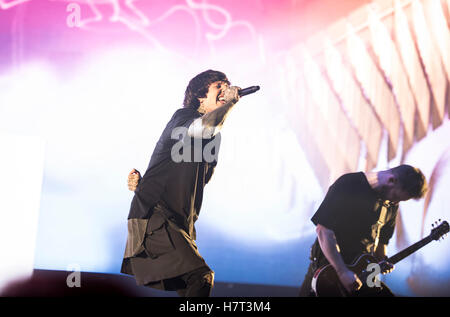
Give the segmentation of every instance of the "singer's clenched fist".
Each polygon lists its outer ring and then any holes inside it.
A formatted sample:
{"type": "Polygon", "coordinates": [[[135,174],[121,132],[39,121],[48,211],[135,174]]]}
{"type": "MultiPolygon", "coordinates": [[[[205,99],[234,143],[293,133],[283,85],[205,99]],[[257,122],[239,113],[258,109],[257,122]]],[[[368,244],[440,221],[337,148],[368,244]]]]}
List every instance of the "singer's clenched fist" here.
{"type": "Polygon", "coordinates": [[[229,86],[224,92],[224,99],[226,103],[230,102],[234,104],[238,102],[240,97],[239,98],[239,93],[240,87],[234,86],[229,86]]]}
{"type": "Polygon", "coordinates": [[[131,191],[135,191],[139,182],[141,178],[140,172],[138,170],[134,169],[129,173],[128,178],[128,189],[131,191]]]}

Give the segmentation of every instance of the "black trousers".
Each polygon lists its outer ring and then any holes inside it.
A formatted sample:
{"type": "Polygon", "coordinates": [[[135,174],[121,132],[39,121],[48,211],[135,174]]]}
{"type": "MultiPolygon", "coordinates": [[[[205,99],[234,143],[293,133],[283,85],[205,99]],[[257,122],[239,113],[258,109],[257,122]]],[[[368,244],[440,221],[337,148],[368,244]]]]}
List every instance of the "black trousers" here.
{"type": "MultiPolygon", "coordinates": [[[[311,287],[312,279],[317,268],[317,266],[311,261],[306,274],[305,275],[304,280],[300,288],[298,297],[315,297],[315,293],[313,291],[311,287]]],[[[363,286],[356,296],[361,297],[394,297],[394,294],[385,283],[381,282],[381,289],[375,292],[374,290],[366,286],[363,286]]]]}
{"type": "Polygon", "coordinates": [[[180,297],[209,297],[211,293],[214,283],[214,273],[208,266],[204,266],[179,276],[161,281],[163,284],[163,289],[172,291],[176,291],[180,297]]]}

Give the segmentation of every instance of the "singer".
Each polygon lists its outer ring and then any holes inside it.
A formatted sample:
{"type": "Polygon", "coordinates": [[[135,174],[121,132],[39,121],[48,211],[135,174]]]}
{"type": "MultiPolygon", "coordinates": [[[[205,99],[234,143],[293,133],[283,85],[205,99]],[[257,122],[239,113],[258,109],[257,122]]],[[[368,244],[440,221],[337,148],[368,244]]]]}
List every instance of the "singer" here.
{"type": "Polygon", "coordinates": [[[135,277],[137,284],[164,290],[175,291],[182,297],[203,297],[210,296],[214,281],[214,274],[200,254],[195,242],[196,238],[194,223],[198,218],[202,202],[204,186],[209,182],[217,163],[218,146],[214,147],[216,159],[212,162],[208,160],[175,160],[173,156],[180,154],[173,150],[175,142],[183,142],[182,152],[194,146],[206,147],[211,142],[220,143],[220,130],[228,113],[239,100],[239,87],[231,86],[225,74],[217,71],[207,70],[191,79],[185,92],[184,107],[176,111],[168,123],[156,145],[146,172],[143,177],[133,168],[128,177],[128,186],[134,193],[128,218],[128,237],[121,272],[135,277]],[[172,139],[174,129],[186,132],[178,139],[172,139]]]}

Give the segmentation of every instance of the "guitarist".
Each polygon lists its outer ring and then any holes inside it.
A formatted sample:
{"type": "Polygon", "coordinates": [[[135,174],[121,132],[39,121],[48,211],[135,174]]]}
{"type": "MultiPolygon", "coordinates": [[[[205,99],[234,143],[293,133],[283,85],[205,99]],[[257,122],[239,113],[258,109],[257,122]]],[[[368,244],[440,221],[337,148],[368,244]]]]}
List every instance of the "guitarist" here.
{"type": "MultiPolygon", "coordinates": [[[[399,202],[411,199],[419,199],[423,197],[427,189],[426,179],[419,169],[408,165],[402,165],[385,171],[364,173],[362,172],[345,174],[336,180],[329,188],[323,201],[311,220],[316,226],[317,237],[311,248],[310,263],[309,267],[300,290],[299,296],[315,296],[310,285],[315,271],[327,264],[331,264],[335,270],[343,286],[348,293],[352,293],[360,289],[366,281],[362,281],[345,265],[352,263],[357,256],[364,252],[371,253],[379,260],[381,273],[385,274],[391,272],[394,268],[392,264],[385,261],[387,245],[394,231],[399,202]],[[382,227],[378,224],[381,212],[384,216],[382,227]],[[380,211],[385,205],[385,213],[380,211]]],[[[381,282],[382,288],[377,295],[384,296],[393,296],[392,292],[381,282]]]]}

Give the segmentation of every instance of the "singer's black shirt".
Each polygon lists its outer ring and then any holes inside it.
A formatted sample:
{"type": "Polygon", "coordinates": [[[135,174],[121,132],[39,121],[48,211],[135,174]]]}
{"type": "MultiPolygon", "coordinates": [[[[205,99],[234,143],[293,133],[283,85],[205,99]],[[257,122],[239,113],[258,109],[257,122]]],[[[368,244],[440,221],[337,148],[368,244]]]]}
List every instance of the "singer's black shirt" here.
{"type": "Polygon", "coordinates": [[[142,285],[155,282],[154,287],[165,288],[163,281],[207,265],[200,255],[195,244],[196,235],[194,224],[198,217],[202,203],[204,186],[209,182],[217,162],[217,157],[220,145],[220,133],[210,139],[194,139],[187,136],[188,128],[195,119],[201,117],[200,113],[190,108],[183,108],[176,111],[166,126],[154,150],[147,170],[140,181],[132,201],[128,218],[128,234],[127,245],[121,271],[123,273],[134,275],[138,284],[142,285]]]}
{"type": "Polygon", "coordinates": [[[151,208],[161,201],[170,210],[177,213],[182,217],[189,220],[189,228],[185,229],[192,236],[193,223],[197,220],[201,207],[203,195],[203,188],[210,179],[217,163],[217,157],[220,144],[220,134],[210,139],[195,139],[187,137],[187,131],[192,122],[197,118],[201,117],[200,113],[191,108],[183,108],[176,111],[164,130],[154,150],[147,169],[136,190],[131,206],[129,218],[146,218],[150,217],[151,208]],[[205,155],[210,153],[209,149],[215,156],[214,160],[208,162],[205,155]],[[205,148],[209,143],[209,147],[205,148]]]}

